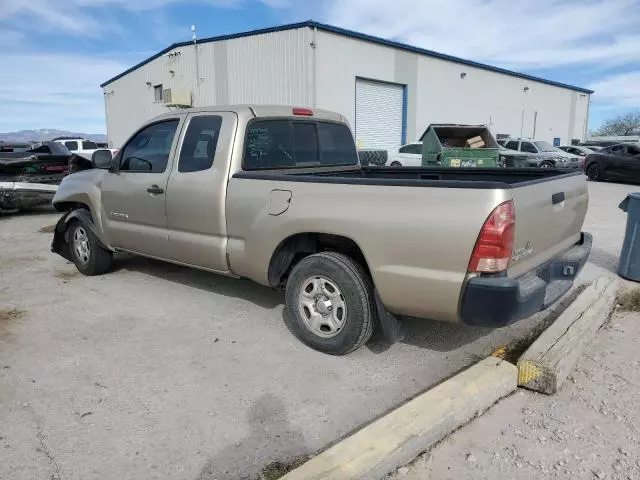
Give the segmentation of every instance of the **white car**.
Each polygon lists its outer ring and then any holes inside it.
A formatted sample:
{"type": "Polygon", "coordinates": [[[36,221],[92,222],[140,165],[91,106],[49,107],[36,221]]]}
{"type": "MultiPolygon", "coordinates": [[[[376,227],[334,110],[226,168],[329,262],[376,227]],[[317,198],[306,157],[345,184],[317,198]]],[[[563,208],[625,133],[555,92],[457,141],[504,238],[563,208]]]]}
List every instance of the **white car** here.
{"type": "Polygon", "coordinates": [[[564,151],[571,154],[577,155],[581,157],[585,157],[595,151],[591,148],[583,146],[575,146],[560,146],[559,148],[564,151]]]}
{"type": "MultiPolygon", "coordinates": [[[[65,145],[73,154],[80,156],[88,160],[91,160],[93,152],[100,149],[95,142],[82,138],[68,138],[59,138],[52,140],[58,143],[65,145]]],[[[118,149],[109,149],[114,156],[118,149]]]]}
{"type": "Polygon", "coordinates": [[[413,167],[422,165],[422,142],[417,142],[415,143],[405,144],[397,150],[388,151],[388,159],[386,165],[394,167],[407,166],[411,166],[413,167]]]}

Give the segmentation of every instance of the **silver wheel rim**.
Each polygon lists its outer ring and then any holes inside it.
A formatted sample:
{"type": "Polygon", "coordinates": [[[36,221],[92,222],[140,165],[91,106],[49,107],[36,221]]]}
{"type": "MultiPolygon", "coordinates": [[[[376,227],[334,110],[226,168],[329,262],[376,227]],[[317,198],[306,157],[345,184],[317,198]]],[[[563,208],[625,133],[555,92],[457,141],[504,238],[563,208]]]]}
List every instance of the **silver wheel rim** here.
{"type": "Polygon", "coordinates": [[[347,310],[346,302],[340,290],[335,283],[323,276],[314,276],[306,279],[302,284],[298,297],[298,310],[307,328],[318,337],[331,338],[338,334],[343,328],[346,320],[347,310]]]}
{"type": "Polygon", "coordinates": [[[89,262],[91,250],[90,249],[88,237],[84,227],[80,226],[75,229],[73,237],[73,247],[76,253],[77,258],[83,265],[89,262]]]}

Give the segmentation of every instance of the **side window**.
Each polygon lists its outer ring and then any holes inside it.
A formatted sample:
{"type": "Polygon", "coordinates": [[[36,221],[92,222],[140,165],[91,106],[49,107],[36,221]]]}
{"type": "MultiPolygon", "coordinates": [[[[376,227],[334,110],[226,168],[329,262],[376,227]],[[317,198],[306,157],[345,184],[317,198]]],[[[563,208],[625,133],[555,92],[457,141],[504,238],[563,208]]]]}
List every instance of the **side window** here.
{"type": "Polygon", "coordinates": [[[76,141],[65,141],[64,144],[70,151],[74,151],[78,150],[78,142],[76,141]]]}
{"type": "Polygon", "coordinates": [[[627,148],[627,153],[632,156],[635,156],[640,154],[640,148],[637,147],[633,145],[628,145],[627,148]]]}
{"type": "Polygon", "coordinates": [[[621,154],[623,151],[623,145],[614,145],[616,146],[612,146],[609,151],[613,154],[621,154]]]}
{"type": "Polygon", "coordinates": [[[163,86],[164,85],[160,84],[159,85],[155,85],[153,88],[154,92],[154,101],[157,102],[162,102],[163,100],[163,86]]]}
{"type": "Polygon", "coordinates": [[[98,146],[95,142],[91,141],[82,141],[82,149],[87,150],[97,149],[99,147],[98,146]]]}
{"type": "Polygon", "coordinates": [[[535,147],[532,143],[528,142],[521,142],[520,149],[520,151],[530,153],[538,153],[537,149],[535,147]]]}
{"type": "Polygon", "coordinates": [[[178,172],[194,172],[208,170],[213,164],[222,121],[222,116],[196,116],[191,118],[185,135],[180,154],[178,166],[178,172]]]}
{"type": "Polygon", "coordinates": [[[29,150],[29,151],[34,153],[45,154],[50,154],[52,153],[50,147],[46,145],[41,145],[37,147],[29,150]]]}
{"type": "Polygon", "coordinates": [[[399,153],[414,154],[420,154],[422,153],[421,144],[408,144],[410,145],[406,145],[400,149],[399,153]]]}
{"type": "Polygon", "coordinates": [[[137,133],[126,145],[122,151],[120,170],[124,171],[154,173],[160,173],[165,171],[174,137],[179,123],[179,119],[174,119],[149,125],[137,133]]]}
{"type": "Polygon", "coordinates": [[[518,141],[510,141],[506,143],[505,148],[513,150],[518,150],[518,141]]]}

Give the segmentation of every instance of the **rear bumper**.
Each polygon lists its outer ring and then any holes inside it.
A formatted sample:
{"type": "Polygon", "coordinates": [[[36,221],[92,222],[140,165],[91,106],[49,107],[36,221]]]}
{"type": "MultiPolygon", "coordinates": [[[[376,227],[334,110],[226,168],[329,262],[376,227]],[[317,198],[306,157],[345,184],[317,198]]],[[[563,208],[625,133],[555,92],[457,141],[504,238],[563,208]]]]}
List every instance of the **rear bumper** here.
{"type": "Polygon", "coordinates": [[[45,184],[25,182],[0,182],[0,210],[11,210],[31,206],[45,204],[51,202],[59,186],[55,184],[45,184]]]}
{"type": "Polygon", "coordinates": [[[592,235],[583,232],[580,241],[569,249],[528,274],[515,279],[495,277],[475,277],[468,281],[464,292],[460,314],[462,323],[475,326],[502,327],[521,319],[526,318],[548,307],[570,289],[574,280],[587,261],[592,245],[592,235]]]}

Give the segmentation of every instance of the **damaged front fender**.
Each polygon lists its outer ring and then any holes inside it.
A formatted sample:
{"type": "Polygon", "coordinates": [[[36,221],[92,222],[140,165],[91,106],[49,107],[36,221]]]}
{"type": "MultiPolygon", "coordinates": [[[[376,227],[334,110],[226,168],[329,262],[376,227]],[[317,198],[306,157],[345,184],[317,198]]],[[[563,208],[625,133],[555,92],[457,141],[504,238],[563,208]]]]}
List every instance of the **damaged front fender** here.
{"type": "Polygon", "coordinates": [[[88,210],[80,208],[69,212],[62,216],[57,223],[54,230],[54,234],[51,246],[51,251],[60,255],[67,260],[72,261],[69,246],[68,230],[70,222],[77,221],[82,223],[84,227],[93,233],[98,242],[104,249],[112,251],[102,240],[100,234],[96,228],[91,215],[88,210]]]}

